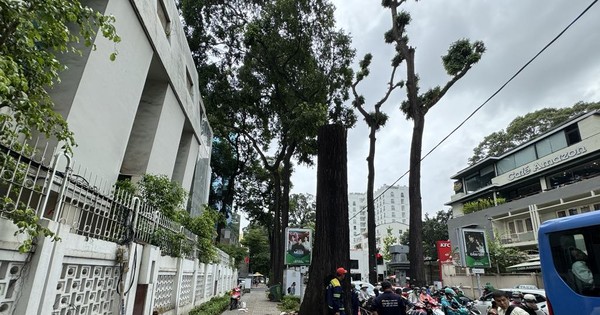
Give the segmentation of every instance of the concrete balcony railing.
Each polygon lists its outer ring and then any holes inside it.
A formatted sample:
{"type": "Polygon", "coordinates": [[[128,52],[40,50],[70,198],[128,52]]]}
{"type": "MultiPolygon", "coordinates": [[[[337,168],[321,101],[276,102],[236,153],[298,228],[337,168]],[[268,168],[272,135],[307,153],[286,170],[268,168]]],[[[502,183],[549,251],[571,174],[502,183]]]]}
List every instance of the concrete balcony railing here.
{"type": "Polygon", "coordinates": [[[502,235],[500,238],[500,242],[503,244],[512,244],[530,241],[535,241],[535,237],[533,231],[527,231],[529,232],[519,233],[515,233],[502,235]]]}

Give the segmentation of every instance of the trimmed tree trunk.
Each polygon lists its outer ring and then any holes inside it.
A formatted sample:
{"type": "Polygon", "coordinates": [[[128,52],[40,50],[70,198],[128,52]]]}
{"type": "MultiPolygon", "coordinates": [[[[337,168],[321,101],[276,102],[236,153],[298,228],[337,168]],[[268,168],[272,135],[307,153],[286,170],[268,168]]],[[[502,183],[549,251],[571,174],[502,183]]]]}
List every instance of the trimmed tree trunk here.
{"type": "Polygon", "coordinates": [[[410,156],[409,191],[410,212],[409,247],[410,275],[412,284],[419,286],[425,285],[425,275],[422,236],[422,205],[420,184],[421,170],[420,160],[421,160],[422,137],[424,128],[424,116],[414,116],[413,119],[414,122],[410,156]]]}
{"type": "Polygon", "coordinates": [[[374,179],[375,175],[374,160],[375,155],[376,131],[375,123],[370,123],[370,132],[369,137],[370,141],[369,150],[369,156],[367,157],[368,167],[367,198],[367,229],[369,276],[369,283],[378,283],[377,274],[377,265],[376,256],[377,252],[375,215],[374,198],[374,179]]]}
{"type": "MultiPolygon", "coordinates": [[[[326,278],[335,274],[336,268],[343,267],[349,271],[349,240],[347,174],[347,130],[341,125],[327,125],[320,128],[318,138],[317,194],[316,199],[316,222],[312,260],[309,272],[309,280],[303,302],[300,309],[300,315],[327,314],[327,308],[325,297],[326,278]]],[[[346,309],[349,310],[350,300],[350,275],[348,274],[343,284],[346,289],[346,309]]]]}

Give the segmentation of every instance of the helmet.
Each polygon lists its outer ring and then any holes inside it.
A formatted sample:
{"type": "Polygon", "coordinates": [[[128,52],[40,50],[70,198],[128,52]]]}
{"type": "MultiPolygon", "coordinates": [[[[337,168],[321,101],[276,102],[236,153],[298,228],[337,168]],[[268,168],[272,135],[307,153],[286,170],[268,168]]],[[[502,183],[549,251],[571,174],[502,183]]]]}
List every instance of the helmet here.
{"type": "Polygon", "coordinates": [[[522,293],[519,291],[513,291],[512,293],[512,297],[515,298],[522,298],[522,293]]]}
{"type": "Polygon", "coordinates": [[[445,294],[455,295],[454,289],[453,291],[452,288],[447,288],[444,290],[445,294]]]}
{"type": "Polygon", "coordinates": [[[423,291],[426,291],[428,289],[425,287],[421,287],[422,292],[423,291]]]}

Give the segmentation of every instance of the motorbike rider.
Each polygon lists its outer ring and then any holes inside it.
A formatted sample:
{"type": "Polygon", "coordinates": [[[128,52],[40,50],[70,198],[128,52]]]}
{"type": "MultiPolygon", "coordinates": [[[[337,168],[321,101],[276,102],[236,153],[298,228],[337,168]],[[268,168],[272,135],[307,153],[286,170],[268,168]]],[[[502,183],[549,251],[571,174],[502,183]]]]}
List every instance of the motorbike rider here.
{"type": "Polygon", "coordinates": [[[456,295],[455,291],[451,288],[448,287],[444,289],[444,295],[443,295],[441,300],[442,308],[446,315],[461,315],[461,312],[459,311],[459,307],[456,303],[452,303],[456,301],[454,301],[454,296],[456,295]]]}
{"type": "Polygon", "coordinates": [[[546,315],[543,311],[538,308],[536,299],[534,295],[532,294],[524,294],[522,304],[518,306],[526,311],[529,315],[546,315]]]}
{"type": "Polygon", "coordinates": [[[358,293],[358,298],[361,306],[365,307],[365,305],[371,297],[368,292],[367,289],[368,289],[368,285],[367,284],[363,284],[361,287],[359,292],[358,293]]]}
{"type": "Polygon", "coordinates": [[[240,286],[237,286],[233,288],[230,293],[230,310],[233,310],[238,308],[239,303],[241,295],[241,291],[239,287],[240,286]]]}
{"type": "Polygon", "coordinates": [[[411,290],[408,296],[408,301],[412,304],[419,302],[419,294],[420,288],[418,287],[413,287],[413,288],[412,292],[411,290]]]}

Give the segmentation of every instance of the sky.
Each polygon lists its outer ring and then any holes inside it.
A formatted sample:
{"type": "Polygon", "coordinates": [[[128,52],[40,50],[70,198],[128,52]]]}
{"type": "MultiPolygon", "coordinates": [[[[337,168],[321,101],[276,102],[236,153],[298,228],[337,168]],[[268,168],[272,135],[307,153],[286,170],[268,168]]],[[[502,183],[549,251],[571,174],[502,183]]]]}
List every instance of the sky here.
{"type": "MultiPolygon", "coordinates": [[[[438,85],[443,86],[450,78],[443,68],[441,59],[453,41],[465,38],[484,41],[487,50],[481,60],[427,113],[423,143],[423,156],[429,151],[479,106],[581,13],[592,1],[560,1],[556,0],[534,1],[512,0],[494,1],[460,0],[447,1],[431,0],[418,2],[408,1],[402,7],[412,15],[412,21],[407,30],[411,46],[416,47],[416,70],[420,77],[421,92],[438,85]]],[[[473,150],[487,134],[504,129],[514,118],[547,107],[569,107],[578,102],[600,102],[600,4],[596,4],[550,47],[532,63],[503,90],[422,162],[421,184],[423,211],[432,215],[443,209],[453,193],[451,176],[466,167],[473,150]]],[[[352,36],[358,62],[367,53],[372,53],[371,74],[358,87],[358,92],[365,96],[367,111],[383,96],[390,76],[393,47],[384,43],[383,35],[391,26],[391,13],[380,5],[381,0],[333,0],[338,25],[352,36]]],[[[406,120],[399,108],[406,95],[404,90],[397,89],[381,109],[390,116],[387,125],[377,133],[375,165],[375,189],[395,182],[408,170],[412,121],[406,120]]],[[[368,132],[365,122],[357,111],[359,119],[355,127],[348,132],[348,192],[366,192],[367,178],[368,132]]],[[[292,177],[293,185],[292,193],[308,193],[316,195],[316,167],[297,165],[292,177]]],[[[408,176],[404,176],[396,184],[408,186],[408,176]]],[[[406,79],[405,68],[397,73],[397,79],[406,79]]]]}

